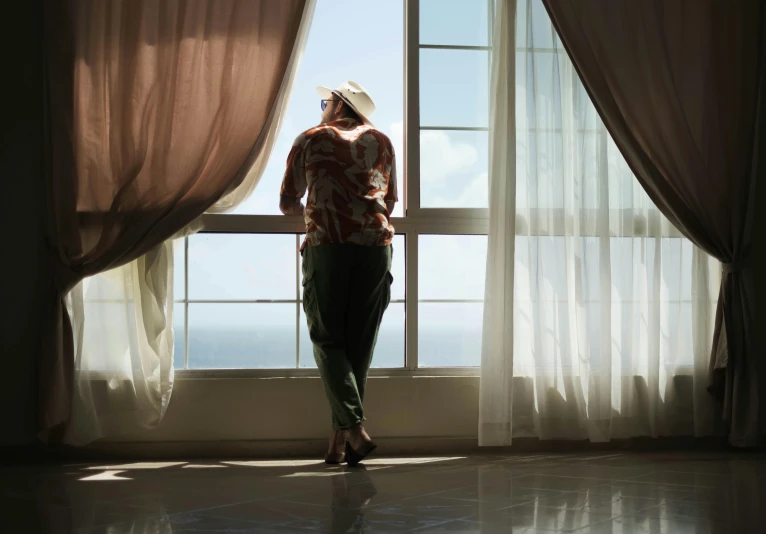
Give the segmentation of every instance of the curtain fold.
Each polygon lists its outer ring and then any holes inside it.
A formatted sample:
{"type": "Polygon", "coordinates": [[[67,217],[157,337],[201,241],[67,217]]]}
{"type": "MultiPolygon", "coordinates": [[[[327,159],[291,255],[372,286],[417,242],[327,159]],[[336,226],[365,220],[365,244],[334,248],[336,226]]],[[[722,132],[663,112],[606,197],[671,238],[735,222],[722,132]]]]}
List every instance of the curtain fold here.
{"type": "Polygon", "coordinates": [[[603,2],[596,0],[544,0],[547,10],[589,94],[617,146],[644,190],[662,213],[697,246],[724,263],[709,366],[709,389],[723,404],[723,415],[730,427],[728,440],[736,446],[755,446],[759,428],[758,360],[764,355],[757,352],[754,292],[754,271],[750,260],[755,181],[758,170],[758,118],[763,112],[764,2],[752,0],[725,2],[711,0],[603,2]]]}
{"type": "Polygon", "coordinates": [[[510,444],[512,435],[513,351],[514,254],[516,223],[516,80],[516,41],[516,0],[497,0],[495,10],[491,64],[489,201],[490,205],[482,342],[479,425],[479,446],[498,446],[510,444]]]}
{"type": "MultiPolygon", "coordinates": [[[[101,405],[107,417],[117,409],[138,414],[138,420],[150,424],[162,416],[172,384],[172,290],[172,245],[164,241],[193,224],[200,215],[222,199],[232,205],[253,189],[259,176],[249,171],[268,154],[286,97],[284,91],[295,73],[289,73],[304,16],[310,3],[305,0],[243,0],[152,2],[47,0],[45,14],[47,176],[49,211],[49,243],[55,290],[38,364],[39,384],[38,424],[42,440],[60,441],[67,431],[75,392],[75,359],[82,366],[82,348],[88,346],[87,307],[76,309],[87,288],[76,286],[82,279],[110,269],[119,272],[117,306],[130,335],[124,339],[126,351],[103,358],[106,392],[126,389],[126,406],[101,405]],[[114,374],[127,370],[139,380],[122,382],[114,374]],[[67,294],[74,289],[68,301],[75,319],[75,330],[67,307],[67,294]]],[[[78,413],[78,431],[70,431],[66,439],[74,443],[98,435],[98,420],[78,413]]]]}
{"type": "Polygon", "coordinates": [[[716,430],[712,400],[705,390],[716,295],[712,290],[720,280],[715,261],[693,245],[664,217],[640,186],[597,113],[551,23],[541,0],[496,1],[498,17],[516,7],[516,26],[495,22],[490,143],[490,217],[482,357],[480,445],[510,445],[513,437],[602,441],[639,436],[710,434],[716,430]],[[510,95],[507,88],[497,82],[503,69],[509,69],[515,89],[515,119],[503,103],[510,95]],[[494,64],[507,53],[509,38],[515,57],[502,59],[506,66],[494,64]]]}

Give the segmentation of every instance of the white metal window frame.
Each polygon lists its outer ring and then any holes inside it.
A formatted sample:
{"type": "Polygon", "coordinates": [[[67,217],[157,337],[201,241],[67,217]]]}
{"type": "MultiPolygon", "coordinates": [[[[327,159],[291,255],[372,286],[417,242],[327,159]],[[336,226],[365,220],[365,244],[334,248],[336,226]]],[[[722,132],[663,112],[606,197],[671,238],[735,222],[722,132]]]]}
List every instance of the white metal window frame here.
{"type": "MultiPolygon", "coordinates": [[[[405,216],[391,219],[398,235],[405,236],[405,299],[391,301],[405,304],[405,361],[403,367],[388,369],[372,368],[369,376],[479,376],[479,367],[435,367],[421,368],[418,364],[418,304],[422,302],[478,302],[474,300],[419,300],[418,295],[419,235],[486,235],[488,231],[488,210],[479,208],[420,208],[420,132],[427,130],[458,131],[489,131],[483,127],[420,126],[419,101],[420,49],[470,50],[491,50],[490,46],[456,46],[421,44],[419,40],[419,0],[404,0],[404,109],[404,153],[403,199],[405,216]]],[[[299,236],[305,232],[305,221],[299,216],[210,214],[203,217],[203,233],[250,234],[293,234],[296,239],[295,270],[296,300],[265,300],[235,301],[239,303],[296,303],[296,367],[267,369],[188,369],[189,334],[189,304],[235,302],[219,300],[190,300],[188,284],[188,237],[184,239],[184,299],[176,301],[176,305],[184,305],[184,368],[175,370],[180,378],[318,377],[317,368],[298,368],[300,337],[299,236]]],[[[541,211],[526,208],[516,215],[517,235],[554,236],[572,235],[568,230],[575,222],[566,218],[563,210],[551,218],[551,210],[541,211]]],[[[661,223],[660,213],[654,209],[647,217],[636,217],[633,209],[612,214],[624,219],[625,236],[636,237],[648,236],[681,237],[677,230],[661,223]]],[[[597,236],[598,210],[584,210],[581,215],[580,234],[597,236]]],[[[493,0],[487,0],[490,6],[488,24],[491,44],[493,0]]]]}

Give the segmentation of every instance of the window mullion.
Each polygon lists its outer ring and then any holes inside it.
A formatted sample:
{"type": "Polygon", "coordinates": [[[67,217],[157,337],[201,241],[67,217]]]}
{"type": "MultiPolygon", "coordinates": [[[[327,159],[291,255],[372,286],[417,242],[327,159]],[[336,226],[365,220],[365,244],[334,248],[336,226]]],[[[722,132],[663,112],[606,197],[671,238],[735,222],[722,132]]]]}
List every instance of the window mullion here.
{"type": "Polygon", "coordinates": [[[405,121],[404,135],[405,145],[404,150],[405,214],[409,214],[410,210],[418,210],[420,206],[420,187],[419,181],[420,159],[419,149],[420,145],[419,92],[419,0],[405,0],[405,62],[404,83],[405,121]]]}
{"type": "Polygon", "coordinates": [[[296,369],[300,367],[300,311],[301,305],[300,298],[301,298],[300,291],[300,267],[301,269],[300,260],[300,234],[296,234],[296,251],[295,255],[296,259],[295,280],[296,300],[296,369]]]}
{"type": "Polygon", "coordinates": [[[418,366],[418,272],[418,232],[413,232],[406,235],[405,246],[405,334],[405,367],[410,370],[416,370],[418,366]]]}
{"type": "Polygon", "coordinates": [[[189,262],[189,236],[184,237],[184,364],[183,368],[188,370],[189,338],[189,274],[188,270],[189,262]]]}

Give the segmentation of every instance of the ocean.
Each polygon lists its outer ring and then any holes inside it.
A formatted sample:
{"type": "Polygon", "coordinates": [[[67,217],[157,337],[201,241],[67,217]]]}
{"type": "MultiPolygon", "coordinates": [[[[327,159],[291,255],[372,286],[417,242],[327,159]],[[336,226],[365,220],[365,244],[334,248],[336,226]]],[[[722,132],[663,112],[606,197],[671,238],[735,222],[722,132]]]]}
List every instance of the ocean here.
{"type": "MultiPolygon", "coordinates": [[[[245,369],[296,368],[296,332],[294,328],[242,329],[191,328],[189,334],[188,369],[245,369]]],[[[421,328],[419,334],[419,367],[453,367],[476,366],[480,365],[481,331],[477,329],[462,331],[451,328],[425,329],[421,328]]],[[[395,330],[381,329],[373,358],[373,368],[402,368],[405,363],[405,347],[404,330],[400,328],[395,330]]],[[[305,329],[301,330],[299,367],[306,368],[315,368],[311,342],[305,329]]],[[[175,369],[183,369],[184,351],[184,338],[182,329],[177,329],[175,343],[175,369]]]]}

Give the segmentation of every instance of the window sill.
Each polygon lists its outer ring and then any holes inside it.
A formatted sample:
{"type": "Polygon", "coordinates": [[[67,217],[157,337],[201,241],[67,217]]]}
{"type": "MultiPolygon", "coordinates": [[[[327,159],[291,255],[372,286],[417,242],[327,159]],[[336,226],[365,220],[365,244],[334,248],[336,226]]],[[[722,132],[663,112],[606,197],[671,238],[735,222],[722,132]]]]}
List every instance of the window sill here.
{"type": "MultiPolygon", "coordinates": [[[[489,210],[481,208],[426,208],[417,210],[409,209],[406,217],[395,217],[390,220],[399,234],[430,234],[461,235],[466,234],[487,235],[489,222],[489,210]]],[[[550,236],[555,237],[572,236],[577,229],[577,235],[584,237],[599,237],[601,233],[600,225],[603,214],[601,210],[589,208],[579,210],[579,218],[577,226],[573,216],[561,208],[532,208],[518,207],[516,217],[516,235],[534,237],[550,236]]],[[[300,216],[228,214],[208,214],[203,216],[203,232],[214,233],[288,233],[301,234],[305,232],[304,218],[300,216]]],[[[643,237],[682,238],[682,234],[664,219],[656,208],[645,213],[633,208],[609,210],[610,227],[609,232],[610,237],[639,238],[643,237]]]]}
{"type": "MultiPolygon", "coordinates": [[[[186,380],[209,379],[271,379],[294,378],[319,378],[318,369],[305,369],[196,369],[175,370],[176,379],[186,380]]],[[[374,378],[423,377],[480,377],[480,367],[457,367],[455,368],[423,368],[415,370],[403,369],[370,369],[369,376],[374,378]]]]}
{"type": "MultiPolygon", "coordinates": [[[[254,379],[314,378],[319,378],[319,374],[316,368],[303,368],[299,369],[177,369],[174,374],[175,378],[183,380],[254,379]]],[[[370,369],[369,376],[375,378],[391,378],[410,377],[414,378],[431,377],[468,377],[479,378],[481,371],[479,367],[463,367],[443,368],[421,368],[414,370],[401,368],[393,369],[370,369]]],[[[129,376],[119,371],[106,371],[92,370],[87,372],[92,380],[130,380],[129,376]]],[[[669,377],[688,376],[693,376],[693,366],[680,366],[672,370],[667,369],[669,377]]],[[[530,377],[523,375],[514,377],[521,379],[530,377]]],[[[634,376],[639,379],[639,374],[634,376]]]]}

